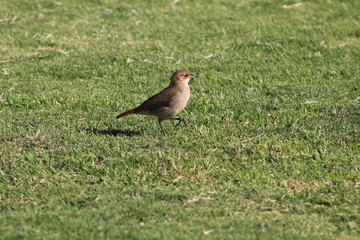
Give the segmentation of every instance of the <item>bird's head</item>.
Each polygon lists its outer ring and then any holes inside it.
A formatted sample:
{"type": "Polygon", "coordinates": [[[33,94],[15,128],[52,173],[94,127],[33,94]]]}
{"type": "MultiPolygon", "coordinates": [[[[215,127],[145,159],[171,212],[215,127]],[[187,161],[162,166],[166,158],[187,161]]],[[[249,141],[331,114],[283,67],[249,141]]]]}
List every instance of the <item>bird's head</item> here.
{"type": "Polygon", "coordinates": [[[197,75],[195,75],[191,73],[184,70],[179,70],[175,72],[174,72],[171,78],[171,82],[174,83],[188,83],[190,79],[200,77],[197,75]]]}

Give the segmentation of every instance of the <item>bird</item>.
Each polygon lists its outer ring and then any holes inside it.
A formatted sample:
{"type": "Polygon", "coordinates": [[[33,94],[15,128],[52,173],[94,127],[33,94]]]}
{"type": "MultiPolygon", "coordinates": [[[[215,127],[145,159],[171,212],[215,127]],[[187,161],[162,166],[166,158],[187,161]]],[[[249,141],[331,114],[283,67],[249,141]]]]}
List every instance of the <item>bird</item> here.
{"type": "Polygon", "coordinates": [[[178,122],[176,126],[180,125],[180,123],[184,123],[185,126],[187,126],[185,119],[180,117],[175,117],[178,113],[182,111],[186,106],[190,97],[191,91],[188,83],[192,78],[196,78],[201,77],[184,70],[178,70],[171,75],[169,86],[158,93],[149,98],[137,107],[124,112],[116,116],[116,118],[121,118],[132,114],[151,115],[157,117],[161,132],[166,136],[162,123],[165,120],[177,120],[178,122]]]}

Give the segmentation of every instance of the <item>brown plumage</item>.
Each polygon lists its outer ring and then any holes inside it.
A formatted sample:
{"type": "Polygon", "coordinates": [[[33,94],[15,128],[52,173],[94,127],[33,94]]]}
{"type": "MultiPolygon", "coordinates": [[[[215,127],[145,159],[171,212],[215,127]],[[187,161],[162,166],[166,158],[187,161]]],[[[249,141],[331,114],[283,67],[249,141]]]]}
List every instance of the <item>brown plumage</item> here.
{"type": "Polygon", "coordinates": [[[157,94],[151,97],[144,102],[139,106],[133,109],[127,111],[117,116],[116,118],[120,118],[132,114],[137,114],[152,115],[158,117],[158,120],[162,133],[165,134],[165,132],[161,124],[161,122],[167,119],[174,120],[178,120],[178,125],[182,122],[186,125],[185,119],[181,118],[172,118],[184,109],[190,97],[190,88],[188,84],[189,80],[198,76],[191,73],[183,70],[179,70],[174,73],[171,78],[170,85],[166,88],[157,94]]]}

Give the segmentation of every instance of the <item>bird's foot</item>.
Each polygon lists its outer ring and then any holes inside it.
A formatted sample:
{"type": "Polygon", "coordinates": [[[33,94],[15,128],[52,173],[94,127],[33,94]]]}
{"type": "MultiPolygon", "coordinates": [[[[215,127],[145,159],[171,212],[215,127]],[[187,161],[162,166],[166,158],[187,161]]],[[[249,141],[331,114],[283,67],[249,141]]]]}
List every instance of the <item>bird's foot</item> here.
{"type": "Polygon", "coordinates": [[[177,121],[178,119],[178,123],[174,126],[178,126],[182,123],[180,122],[183,122],[185,126],[188,126],[184,118],[176,118],[177,121]]]}

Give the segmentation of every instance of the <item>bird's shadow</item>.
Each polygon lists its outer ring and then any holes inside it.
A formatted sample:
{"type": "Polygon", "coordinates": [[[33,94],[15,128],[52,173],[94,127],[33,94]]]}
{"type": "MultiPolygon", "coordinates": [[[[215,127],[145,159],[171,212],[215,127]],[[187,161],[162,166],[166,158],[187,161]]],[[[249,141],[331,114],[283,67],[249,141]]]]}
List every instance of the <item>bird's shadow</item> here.
{"type": "Polygon", "coordinates": [[[103,135],[120,136],[128,136],[130,137],[133,136],[139,135],[143,134],[139,131],[135,131],[126,129],[122,130],[124,129],[88,129],[88,131],[94,133],[94,134],[103,135]]]}

